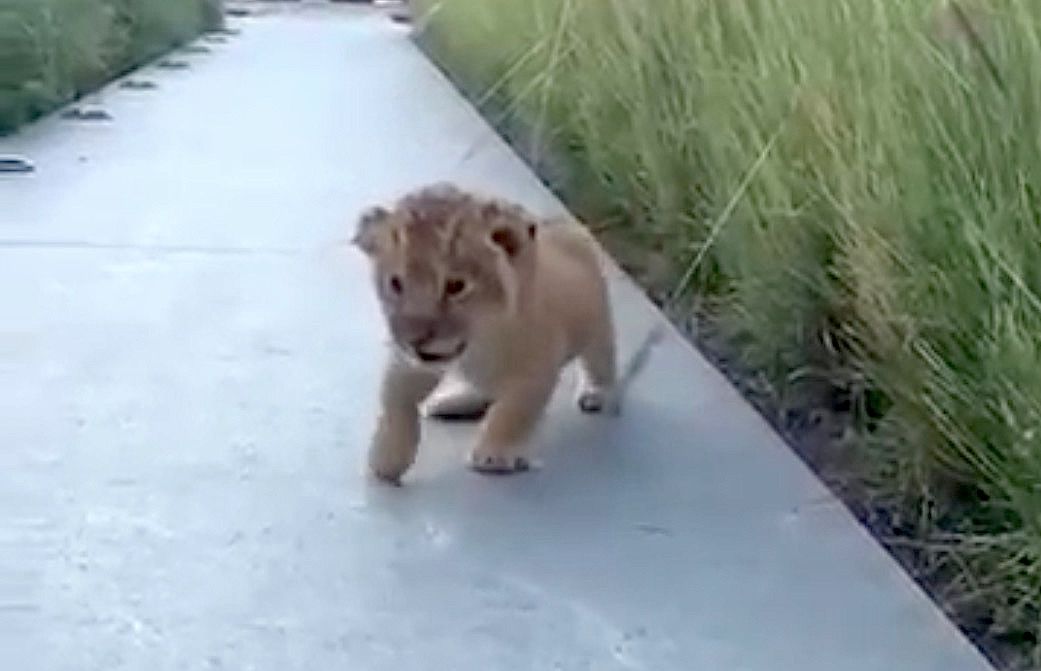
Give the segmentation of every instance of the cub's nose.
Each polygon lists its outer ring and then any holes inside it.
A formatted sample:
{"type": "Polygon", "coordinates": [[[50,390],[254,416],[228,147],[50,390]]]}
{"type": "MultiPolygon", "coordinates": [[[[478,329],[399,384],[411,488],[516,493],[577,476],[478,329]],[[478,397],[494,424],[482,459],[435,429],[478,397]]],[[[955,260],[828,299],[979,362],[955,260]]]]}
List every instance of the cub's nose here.
{"type": "Polygon", "coordinates": [[[419,347],[431,340],[436,335],[436,319],[421,315],[405,315],[392,316],[391,325],[394,333],[400,342],[406,343],[414,347],[419,347]]]}

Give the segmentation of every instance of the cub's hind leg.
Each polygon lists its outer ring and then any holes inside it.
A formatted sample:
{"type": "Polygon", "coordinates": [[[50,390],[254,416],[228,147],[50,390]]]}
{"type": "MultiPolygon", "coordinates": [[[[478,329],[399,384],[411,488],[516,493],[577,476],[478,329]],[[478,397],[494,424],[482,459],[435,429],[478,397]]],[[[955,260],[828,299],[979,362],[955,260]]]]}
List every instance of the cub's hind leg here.
{"type": "Polygon", "coordinates": [[[577,401],[577,405],[584,413],[595,413],[616,414],[620,411],[618,395],[616,390],[617,378],[616,345],[610,310],[605,297],[603,307],[584,349],[578,355],[581,377],[577,401]]]}

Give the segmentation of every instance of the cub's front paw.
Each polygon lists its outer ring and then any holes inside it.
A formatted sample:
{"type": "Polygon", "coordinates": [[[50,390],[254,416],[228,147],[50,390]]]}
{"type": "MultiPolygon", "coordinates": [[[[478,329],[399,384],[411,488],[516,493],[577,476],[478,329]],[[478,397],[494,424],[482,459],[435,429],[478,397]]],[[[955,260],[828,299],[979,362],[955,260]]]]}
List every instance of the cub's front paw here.
{"type": "Polygon", "coordinates": [[[530,470],[537,465],[522,451],[514,449],[492,448],[485,446],[478,446],[469,454],[468,463],[471,468],[478,472],[492,474],[511,474],[530,470]]]}
{"type": "Polygon", "coordinates": [[[369,454],[369,467],[376,477],[389,483],[400,484],[400,478],[415,461],[419,439],[419,430],[418,421],[394,421],[384,418],[380,422],[373,439],[369,454]]]}

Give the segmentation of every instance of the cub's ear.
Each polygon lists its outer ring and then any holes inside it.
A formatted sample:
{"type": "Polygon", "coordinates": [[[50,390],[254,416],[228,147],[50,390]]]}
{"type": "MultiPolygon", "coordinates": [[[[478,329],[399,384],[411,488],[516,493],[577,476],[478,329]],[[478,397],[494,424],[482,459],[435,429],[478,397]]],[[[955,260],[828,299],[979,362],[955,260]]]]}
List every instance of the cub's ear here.
{"type": "Polygon", "coordinates": [[[384,208],[376,205],[364,211],[359,218],[351,243],[370,256],[378,251],[382,234],[382,230],[390,213],[384,208]]]}
{"type": "Polygon", "coordinates": [[[515,258],[522,252],[535,240],[537,233],[537,226],[530,222],[525,222],[515,225],[503,225],[493,228],[491,235],[491,240],[493,244],[504,250],[508,257],[515,258]]]}

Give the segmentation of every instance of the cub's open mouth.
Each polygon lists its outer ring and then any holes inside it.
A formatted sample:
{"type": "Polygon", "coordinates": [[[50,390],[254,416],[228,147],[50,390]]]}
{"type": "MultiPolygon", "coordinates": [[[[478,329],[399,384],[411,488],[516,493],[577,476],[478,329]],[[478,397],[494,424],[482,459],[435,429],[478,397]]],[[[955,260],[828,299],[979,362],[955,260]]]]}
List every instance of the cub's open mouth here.
{"type": "Polygon", "coordinates": [[[465,343],[459,343],[451,352],[429,352],[418,348],[414,350],[416,356],[421,362],[434,364],[437,363],[444,363],[452,360],[461,355],[465,348],[465,343]]]}

